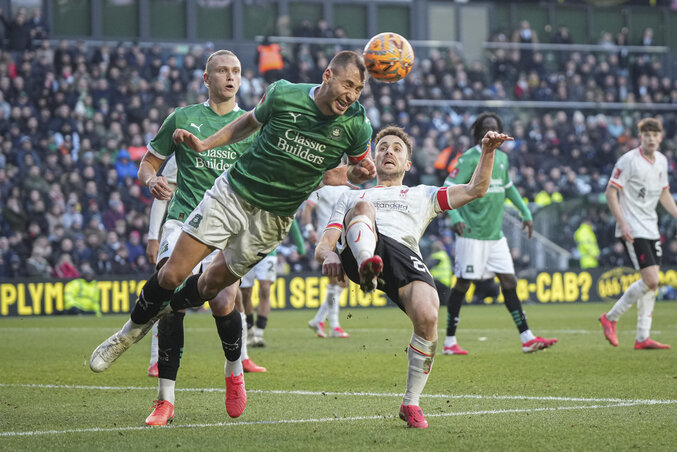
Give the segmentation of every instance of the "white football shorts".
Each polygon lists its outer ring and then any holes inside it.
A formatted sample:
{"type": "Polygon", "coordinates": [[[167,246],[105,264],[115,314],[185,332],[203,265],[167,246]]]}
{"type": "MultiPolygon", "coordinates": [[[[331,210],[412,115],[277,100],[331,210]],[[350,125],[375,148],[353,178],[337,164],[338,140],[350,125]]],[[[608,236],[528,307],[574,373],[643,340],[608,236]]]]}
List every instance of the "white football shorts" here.
{"type": "Polygon", "coordinates": [[[515,274],[514,266],[506,238],[504,237],[498,240],[481,240],[461,237],[457,237],[456,244],[456,252],[454,270],[455,276],[471,280],[479,280],[494,277],[496,273],[503,274],[515,274]]]}
{"type": "Polygon", "coordinates": [[[242,277],[240,287],[245,288],[251,288],[254,284],[254,280],[275,282],[277,278],[276,266],[277,262],[277,255],[269,255],[257,264],[246,274],[242,277]]]}
{"type": "Polygon", "coordinates": [[[183,224],[183,230],[203,243],[223,251],[226,264],[233,275],[241,277],[276,248],[288,234],[294,217],[281,217],[262,209],[253,206],[239,197],[231,188],[224,173],[216,179],[213,187],[206,192],[203,199],[183,224]]]}

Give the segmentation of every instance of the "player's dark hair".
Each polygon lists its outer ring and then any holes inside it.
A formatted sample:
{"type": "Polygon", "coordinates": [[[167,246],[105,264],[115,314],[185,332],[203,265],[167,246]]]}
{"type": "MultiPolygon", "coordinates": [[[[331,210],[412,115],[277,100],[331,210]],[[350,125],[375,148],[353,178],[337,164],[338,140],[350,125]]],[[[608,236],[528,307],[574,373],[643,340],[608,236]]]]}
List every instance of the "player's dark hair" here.
{"type": "Polygon", "coordinates": [[[364,80],[366,71],[366,67],[363,60],[362,56],[355,52],[346,50],[337,53],[331,60],[328,66],[330,69],[334,70],[338,68],[343,69],[347,67],[352,64],[356,66],[360,72],[361,79],[364,80]]]}
{"type": "Polygon", "coordinates": [[[237,56],[231,51],[223,49],[214,52],[210,55],[209,56],[205,64],[205,68],[204,72],[206,73],[208,70],[209,65],[213,58],[217,56],[222,55],[232,56],[236,58],[237,60],[237,56]]]}
{"type": "Polygon", "coordinates": [[[479,144],[484,136],[480,136],[482,129],[482,124],[485,119],[490,118],[495,119],[498,125],[498,129],[497,132],[502,133],[503,131],[503,124],[499,116],[492,112],[482,112],[476,119],[473,123],[470,128],[470,132],[473,138],[475,145],[479,144]]]}
{"type": "Polygon", "coordinates": [[[405,144],[407,148],[407,156],[410,161],[412,154],[412,143],[407,133],[402,128],[395,126],[387,126],[379,131],[376,136],[373,142],[376,145],[382,138],[386,136],[393,135],[399,137],[405,144]]]}
{"type": "Polygon", "coordinates": [[[643,118],[638,124],[638,129],[640,133],[645,132],[663,132],[663,128],[662,124],[658,119],[652,118],[643,118]]]}

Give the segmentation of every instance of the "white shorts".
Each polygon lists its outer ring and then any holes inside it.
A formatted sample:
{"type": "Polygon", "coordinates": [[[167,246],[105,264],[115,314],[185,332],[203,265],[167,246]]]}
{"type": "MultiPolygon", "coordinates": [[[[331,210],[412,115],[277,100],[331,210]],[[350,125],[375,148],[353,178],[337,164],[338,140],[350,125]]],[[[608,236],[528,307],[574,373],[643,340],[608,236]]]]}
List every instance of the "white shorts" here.
{"type": "Polygon", "coordinates": [[[277,277],[276,267],[277,261],[277,255],[269,255],[257,264],[246,274],[242,277],[240,287],[245,288],[251,288],[254,284],[254,280],[275,282],[277,277]]]}
{"type": "Polygon", "coordinates": [[[216,179],[213,187],[206,192],[203,199],[188,217],[183,225],[183,230],[201,242],[222,250],[226,264],[233,275],[241,277],[276,248],[288,234],[294,217],[281,217],[251,205],[233,192],[227,180],[227,172],[216,179]]]}
{"type": "MultiPolygon", "coordinates": [[[[161,262],[164,258],[169,258],[177,242],[182,229],[183,223],[177,220],[167,220],[162,227],[160,247],[156,262],[161,262]]],[[[201,269],[203,270],[207,268],[207,267],[215,257],[219,251],[215,250],[201,261],[193,270],[193,274],[199,273],[201,269]]]]}
{"type": "Polygon", "coordinates": [[[472,280],[479,280],[493,277],[497,274],[515,274],[514,266],[506,238],[504,237],[498,240],[481,240],[461,237],[457,237],[454,272],[457,277],[472,280]]]}

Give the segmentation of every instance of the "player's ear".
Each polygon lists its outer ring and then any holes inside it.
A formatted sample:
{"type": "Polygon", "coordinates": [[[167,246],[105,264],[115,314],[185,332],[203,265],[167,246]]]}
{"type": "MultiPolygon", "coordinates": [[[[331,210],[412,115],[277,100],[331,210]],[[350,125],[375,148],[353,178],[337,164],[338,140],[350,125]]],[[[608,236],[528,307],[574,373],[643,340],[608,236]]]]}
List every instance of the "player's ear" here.
{"type": "Polygon", "coordinates": [[[328,83],[332,75],[332,71],[330,68],[326,68],[323,74],[323,83],[328,83]]]}
{"type": "Polygon", "coordinates": [[[405,171],[409,171],[411,167],[412,163],[412,161],[411,160],[407,160],[407,162],[405,166],[405,171]]]}
{"type": "Polygon", "coordinates": [[[209,77],[207,72],[205,71],[203,74],[203,78],[204,84],[208,86],[209,84],[209,77]]]}

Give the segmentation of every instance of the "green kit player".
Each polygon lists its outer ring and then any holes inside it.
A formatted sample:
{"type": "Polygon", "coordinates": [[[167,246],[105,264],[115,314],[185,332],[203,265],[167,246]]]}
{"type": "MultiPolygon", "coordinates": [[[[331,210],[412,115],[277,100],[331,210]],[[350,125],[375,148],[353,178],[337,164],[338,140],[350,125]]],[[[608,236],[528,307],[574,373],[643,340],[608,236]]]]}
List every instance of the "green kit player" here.
{"type": "Polygon", "coordinates": [[[175,130],[174,142],[186,144],[201,154],[245,139],[260,129],[252,144],[229,170],[217,178],[200,203],[186,219],[174,250],[166,264],[146,282],[128,322],[94,351],[90,359],[90,368],[96,372],[103,372],[126,350],[148,332],[155,320],[170,311],[199,305],[217,295],[223,288],[231,285],[279,245],[288,233],[296,210],[321,183],[340,185],[349,181],[355,184],[366,182],[375,176],[375,166],[369,155],[369,144],[372,132],[364,107],[357,102],[365,83],[366,71],[362,58],[356,52],[344,51],[335,55],[324,72],[321,85],[294,84],[281,80],[269,86],[257,107],[226,126],[205,140],[201,140],[189,130],[175,130]],[[202,274],[190,276],[194,266],[215,249],[222,250],[202,274]],[[346,167],[336,168],[346,153],[350,162],[346,167]],[[185,281],[180,290],[174,290],[185,281]]]}
{"type": "MultiPolygon", "coordinates": [[[[544,349],[556,343],[558,339],[547,339],[535,336],[530,330],[516,290],[517,281],[507,241],[502,232],[503,212],[506,196],[519,209],[523,220],[523,225],[531,239],[533,226],[531,214],[513,184],[509,174],[509,164],[507,154],[497,149],[489,189],[485,196],[459,209],[449,211],[453,230],[456,234],[456,258],[454,268],[457,279],[448,300],[447,331],[443,351],[445,355],[464,355],[468,353],[457,344],[456,335],[460,310],[467,291],[472,280],[482,280],[496,275],[499,279],[506,307],[512,316],[519,331],[522,344],[522,350],[526,353],[544,349]]],[[[492,113],[481,113],[471,127],[471,132],[476,146],[466,151],[459,160],[458,164],[445,181],[446,186],[468,183],[481,157],[480,141],[488,131],[503,132],[502,122],[498,116],[492,113]]]]}

